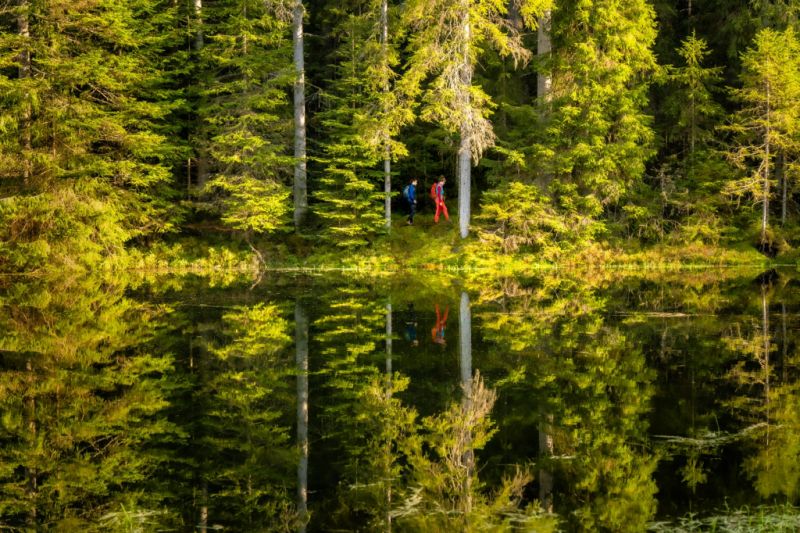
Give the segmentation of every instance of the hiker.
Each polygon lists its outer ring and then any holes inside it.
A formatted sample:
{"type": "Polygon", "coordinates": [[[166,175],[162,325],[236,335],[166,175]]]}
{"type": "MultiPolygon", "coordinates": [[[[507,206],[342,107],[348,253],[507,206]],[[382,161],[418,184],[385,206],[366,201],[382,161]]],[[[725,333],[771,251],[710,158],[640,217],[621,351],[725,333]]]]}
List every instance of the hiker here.
{"type": "Polygon", "coordinates": [[[409,184],[405,188],[403,192],[406,201],[408,205],[409,214],[407,224],[409,225],[413,225],[413,221],[416,209],[417,200],[416,197],[416,188],[418,181],[416,178],[413,178],[409,184]]]}
{"type": "Polygon", "coordinates": [[[449,305],[445,310],[444,314],[441,315],[438,304],[435,305],[436,319],[436,324],[434,328],[432,328],[431,333],[433,342],[442,346],[443,348],[446,344],[445,333],[446,324],[449,312],[449,305]]]}
{"type": "Polygon", "coordinates": [[[444,176],[440,176],[437,181],[433,186],[431,190],[431,195],[436,205],[436,210],[434,218],[434,222],[438,224],[440,213],[443,213],[445,218],[448,222],[450,221],[448,211],[444,201],[444,192],[443,188],[446,181],[444,176]]]}

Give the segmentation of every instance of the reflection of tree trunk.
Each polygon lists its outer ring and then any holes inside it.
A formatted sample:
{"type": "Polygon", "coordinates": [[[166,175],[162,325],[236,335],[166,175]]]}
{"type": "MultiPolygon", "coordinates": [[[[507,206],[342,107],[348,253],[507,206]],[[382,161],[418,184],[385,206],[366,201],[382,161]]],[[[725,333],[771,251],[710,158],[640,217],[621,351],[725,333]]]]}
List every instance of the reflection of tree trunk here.
{"type": "MultiPolygon", "coordinates": [[[[33,371],[31,359],[26,362],[26,369],[28,373],[28,387],[29,395],[25,402],[26,406],[26,416],[31,449],[35,449],[37,440],[36,407],[34,388],[34,383],[35,377],[33,371]]],[[[27,497],[29,498],[31,505],[28,515],[27,523],[30,528],[37,529],[37,518],[36,495],[38,483],[38,478],[35,466],[26,466],[27,484],[27,497]]]]}
{"type": "Polygon", "coordinates": [[[294,197],[294,223],[296,229],[304,223],[308,211],[307,190],[306,134],[305,84],[303,19],[305,11],[302,0],[295,0],[293,11],[293,48],[295,72],[294,95],[294,152],[295,162],[293,191],[294,197]]]}
{"type": "Polygon", "coordinates": [[[786,362],[787,354],[787,347],[786,324],[786,307],[785,303],[781,303],[781,307],[782,315],[781,313],[782,321],[782,352],[781,361],[782,377],[782,381],[785,385],[787,378],[787,366],[786,362]]]}
{"type": "Polygon", "coordinates": [[[762,321],[763,349],[764,353],[763,358],[763,365],[765,376],[765,401],[767,429],[767,447],[769,444],[769,423],[770,419],[769,406],[770,382],[770,371],[769,352],[770,348],[769,327],[768,316],[767,289],[766,285],[761,285],[762,314],[762,321]]]}
{"type": "Polygon", "coordinates": [[[200,514],[199,521],[199,531],[206,532],[208,528],[208,484],[206,480],[204,480],[202,485],[201,500],[200,514]]]}
{"type": "Polygon", "coordinates": [[[301,533],[305,532],[308,517],[307,506],[308,461],[309,455],[308,426],[308,372],[309,368],[308,355],[308,333],[309,325],[308,318],[302,303],[298,300],[295,305],[295,334],[297,377],[297,439],[300,452],[297,475],[298,479],[297,507],[298,517],[298,531],[301,533]]]}
{"type": "MultiPolygon", "coordinates": [[[[465,413],[469,413],[471,409],[472,373],[471,319],[470,301],[466,292],[462,291],[460,299],[459,316],[459,345],[461,384],[464,392],[463,409],[465,413]]],[[[471,512],[472,506],[472,481],[474,466],[474,452],[472,448],[471,428],[466,428],[465,452],[462,457],[462,464],[465,469],[464,504],[463,512],[467,514],[471,512]]]]}
{"type": "MultiPolygon", "coordinates": [[[[392,337],[393,333],[392,328],[392,306],[391,301],[386,304],[386,397],[388,401],[392,396],[392,337]]],[[[391,452],[392,444],[391,439],[388,439],[385,445],[386,449],[384,450],[386,459],[385,470],[386,488],[385,486],[386,508],[386,530],[391,532],[392,524],[391,512],[392,506],[392,486],[391,471],[392,463],[391,452]]]]}
{"type": "MultiPolygon", "coordinates": [[[[549,459],[553,456],[554,446],[552,434],[553,414],[542,415],[538,432],[539,440],[539,448],[540,462],[545,458],[549,459]]],[[[553,513],[553,500],[552,496],[553,488],[553,476],[549,468],[544,467],[539,469],[539,500],[543,510],[549,513],[553,513]]]]}

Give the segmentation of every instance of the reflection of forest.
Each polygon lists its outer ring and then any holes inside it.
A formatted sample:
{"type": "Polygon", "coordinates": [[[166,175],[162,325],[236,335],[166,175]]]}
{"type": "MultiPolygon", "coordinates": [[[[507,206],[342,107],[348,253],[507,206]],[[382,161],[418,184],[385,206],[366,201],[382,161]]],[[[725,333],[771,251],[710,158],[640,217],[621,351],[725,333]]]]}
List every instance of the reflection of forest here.
{"type": "Polygon", "coordinates": [[[98,531],[138,529],[277,531],[367,530],[452,531],[489,529],[641,531],[690,512],[718,515],[726,501],[730,508],[797,501],[800,478],[800,403],[797,357],[800,295],[792,277],[773,272],[763,275],[629,276],[623,279],[541,274],[527,279],[482,278],[459,287],[400,279],[377,283],[314,279],[277,279],[251,289],[244,282],[220,288],[184,279],[138,285],[121,280],[33,281],[5,286],[0,293],[0,523],[3,527],[98,531]]]}

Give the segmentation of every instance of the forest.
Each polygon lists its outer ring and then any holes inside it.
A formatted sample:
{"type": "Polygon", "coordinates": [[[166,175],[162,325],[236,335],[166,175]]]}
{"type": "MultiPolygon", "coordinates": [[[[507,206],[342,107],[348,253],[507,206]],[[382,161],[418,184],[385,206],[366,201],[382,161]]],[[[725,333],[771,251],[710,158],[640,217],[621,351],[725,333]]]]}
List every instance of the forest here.
{"type": "Polygon", "coordinates": [[[800,168],[800,3],[796,0],[509,0],[342,0],[1,0],[0,5],[0,272],[22,272],[119,264],[154,249],[186,251],[189,245],[258,257],[347,256],[412,248],[428,241],[448,246],[451,252],[558,260],[582,250],[640,250],[645,249],[742,250],[746,257],[793,257],[800,238],[797,182],[800,168]],[[431,225],[428,190],[440,175],[447,179],[444,189],[454,224],[431,225]],[[418,178],[419,225],[407,228],[403,187],[418,178]]]}

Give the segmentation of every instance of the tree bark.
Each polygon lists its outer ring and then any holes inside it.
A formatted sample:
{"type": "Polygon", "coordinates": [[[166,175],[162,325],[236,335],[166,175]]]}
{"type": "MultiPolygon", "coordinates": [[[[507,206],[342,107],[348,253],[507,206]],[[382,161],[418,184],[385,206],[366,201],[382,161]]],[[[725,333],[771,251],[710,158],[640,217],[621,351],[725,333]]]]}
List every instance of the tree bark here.
{"type": "MultiPolygon", "coordinates": [[[[543,15],[539,23],[537,31],[537,54],[541,60],[550,56],[552,50],[551,33],[552,12],[548,9],[543,15]]],[[[551,98],[552,80],[552,76],[541,67],[537,75],[537,96],[545,102],[549,103],[551,98]]]]}
{"type": "Polygon", "coordinates": [[[296,0],[293,9],[293,49],[295,72],[294,97],[294,153],[295,161],[293,190],[294,200],[294,225],[297,230],[304,224],[308,211],[307,188],[306,132],[305,85],[304,58],[304,40],[303,19],[305,11],[302,0],[296,0]]]}
{"type": "MultiPolygon", "coordinates": [[[[385,224],[387,231],[391,231],[391,150],[388,135],[386,135],[384,141],[384,181],[385,203],[385,224]]],[[[382,0],[380,17],[381,23],[381,36],[382,58],[385,78],[383,90],[385,94],[389,92],[389,87],[388,70],[389,66],[388,53],[388,0],[382,0]]]]}
{"type": "Polygon", "coordinates": [[[788,187],[787,178],[785,171],[785,159],[784,154],[781,150],[777,155],[776,167],[775,171],[781,187],[781,226],[785,226],[787,215],[788,187]]]}
{"type": "MultiPolygon", "coordinates": [[[[202,138],[200,144],[197,148],[196,173],[196,185],[198,190],[202,190],[205,186],[208,180],[208,164],[206,151],[202,138]]],[[[203,0],[192,0],[194,10],[196,29],[194,47],[196,54],[199,55],[204,46],[203,8],[203,0]]]]}
{"type": "Polygon", "coordinates": [[[770,414],[769,410],[770,380],[770,362],[769,358],[770,346],[767,295],[767,289],[766,285],[761,285],[762,316],[762,321],[763,349],[764,353],[763,358],[763,364],[765,375],[764,381],[765,391],[765,402],[767,429],[766,440],[766,444],[769,445],[769,428],[770,414]]]}
{"type": "Polygon", "coordinates": [[[472,157],[471,144],[471,116],[472,112],[469,94],[472,82],[472,71],[473,67],[469,55],[469,45],[471,38],[471,29],[469,15],[469,8],[465,4],[464,9],[463,32],[464,46],[461,70],[461,79],[462,89],[465,93],[465,101],[464,117],[460,133],[460,145],[458,153],[458,163],[457,168],[458,174],[459,224],[460,236],[463,240],[468,236],[470,219],[471,197],[471,161],[472,157]]]}
{"type": "MultiPolygon", "coordinates": [[[[548,414],[542,416],[538,430],[539,444],[539,454],[540,458],[552,458],[554,449],[554,443],[551,431],[553,423],[553,414],[548,414]]],[[[539,471],[539,499],[542,509],[548,513],[553,513],[553,500],[552,496],[553,488],[553,476],[551,471],[547,468],[542,467],[539,471]]]]}
{"type": "Polygon", "coordinates": [[[308,373],[309,369],[308,354],[308,337],[309,321],[304,307],[298,299],[295,304],[295,332],[297,383],[297,440],[300,453],[297,474],[297,510],[298,520],[297,529],[299,533],[305,533],[308,519],[307,503],[308,481],[309,442],[308,435],[308,412],[309,392],[308,373]]]}
{"type": "Polygon", "coordinates": [[[764,245],[767,240],[767,231],[769,211],[769,198],[770,190],[769,181],[770,159],[770,135],[771,131],[770,124],[770,85],[766,84],[766,123],[765,146],[765,155],[763,165],[763,193],[762,216],[761,239],[761,244],[764,245]]]}
{"type": "MultiPolygon", "coordinates": [[[[23,42],[23,49],[19,55],[19,62],[18,75],[20,79],[26,79],[30,77],[31,73],[30,37],[29,16],[30,5],[28,0],[18,0],[19,13],[17,17],[18,33],[23,42]]],[[[32,146],[31,126],[32,112],[30,102],[30,95],[26,87],[21,120],[22,124],[21,140],[22,142],[23,154],[22,158],[23,162],[23,183],[28,184],[30,180],[32,172],[31,158],[32,146]]]]}

